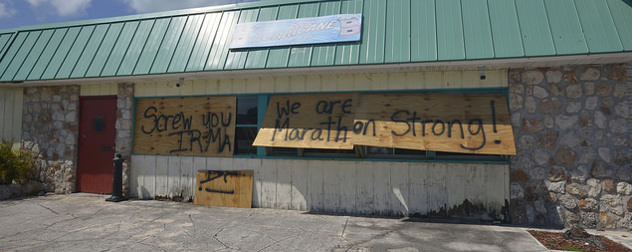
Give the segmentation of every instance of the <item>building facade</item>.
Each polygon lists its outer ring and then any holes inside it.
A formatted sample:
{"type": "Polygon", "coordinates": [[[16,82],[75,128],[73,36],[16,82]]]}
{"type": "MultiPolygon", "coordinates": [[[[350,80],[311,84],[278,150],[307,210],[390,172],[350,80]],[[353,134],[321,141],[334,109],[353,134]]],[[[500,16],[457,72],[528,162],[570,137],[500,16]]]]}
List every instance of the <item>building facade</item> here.
{"type": "MultiPolygon", "coordinates": [[[[628,0],[584,1],[397,1],[355,0],[307,1],[272,0],[252,3],[0,30],[0,134],[4,140],[21,141],[24,147],[39,153],[38,178],[54,193],[84,192],[107,193],[111,190],[111,169],[114,152],[124,155],[124,191],[128,197],[147,199],[164,197],[189,200],[200,190],[196,182],[197,170],[253,170],[252,206],[331,213],[394,216],[418,216],[496,220],[527,226],[581,226],[593,228],[632,229],[632,6],[628,0]],[[230,46],[235,38],[243,35],[237,24],[260,23],[290,19],[290,30],[268,36],[276,39],[303,36],[290,44],[230,46]],[[315,43],[313,32],[330,25],[305,25],[316,17],[333,17],[343,21],[343,14],[359,15],[357,31],[359,40],[315,43]]],[[[266,41],[265,28],[258,28],[252,37],[266,41]]],[[[331,21],[338,32],[346,29],[342,21],[331,21]]]]}

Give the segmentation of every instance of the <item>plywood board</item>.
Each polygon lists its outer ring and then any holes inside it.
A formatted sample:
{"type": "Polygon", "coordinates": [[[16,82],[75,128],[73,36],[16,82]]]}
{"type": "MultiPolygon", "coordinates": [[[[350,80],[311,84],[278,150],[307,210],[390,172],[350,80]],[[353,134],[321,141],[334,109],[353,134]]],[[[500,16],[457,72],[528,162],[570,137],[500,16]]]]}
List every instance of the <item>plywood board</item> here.
{"type": "Polygon", "coordinates": [[[252,204],[252,198],[253,180],[254,170],[227,171],[213,170],[198,171],[197,176],[194,199],[194,204],[198,205],[221,206],[231,207],[250,208],[252,204]]]}
{"type": "Polygon", "coordinates": [[[352,139],[353,111],[354,98],[358,94],[302,94],[298,95],[276,95],[271,97],[263,124],[255,140],[253,145],[258,146],[304,148],[343,149],[353,149],[352,139]]]}
{"type": "Polygon", "coordinates": [[[229,97],[182,97],[160,98],[145,98],[137,99],[136,106],[135,131],[134,136],[134,154],[173,155],[212,156],[232,156],[234,144],[236,113],[236,99],[233,95],[229,97]]]}
{"type": "Polygon", "coordinates": [[[451,152],[487,154],[516,155],[511,123],[505,95],[501,94],[457,94],[423,93],[414,94],[402,93],[385,93],[383,94],[362,94],[355,109],[355,115],[352,139],[354,144],[361,145],[451,152]]]}

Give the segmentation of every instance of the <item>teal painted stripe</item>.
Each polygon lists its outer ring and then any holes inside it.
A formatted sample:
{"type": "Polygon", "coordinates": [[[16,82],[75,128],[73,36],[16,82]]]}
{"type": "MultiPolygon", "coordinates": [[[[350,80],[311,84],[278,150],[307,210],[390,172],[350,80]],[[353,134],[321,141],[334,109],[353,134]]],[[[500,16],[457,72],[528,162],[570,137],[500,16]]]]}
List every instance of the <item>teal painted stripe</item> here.
{"type": "Polygon", "coordinates": [[[587,53],[588,49],[585,40],[573,0],[545,0],[545,5],[553,39],[557,55],[558,54],[574,54],[587,53]]]}
{"type": "Polygon", "coordinates": [[[69,29],[64,28],[62,29],[58,29],[54,30],[54,33],[51,38],[41,55],[36,62],[32,68],[31,71],[26,78],[28,80],[39,80],[42,76],[45,70],[49,65],[53,57],[57,51],[61,44],[60,44],[65,37],[69,29]]]}
{"type": "Polygon", "coordinates": [[[525,54],[526,57],[535,56],[552,56],[556,54],[551,35],[550,28],[543,1],[542,0],[518,1],[515,2],[517,7],[520,27],[521,31],[525,54]]]}
{"type": "Polygon", "coordinates": [[[42,54],[46,48],[53,35],[55,31],[53,30],[47,30],[43,31],[30,51],[26,52],[28,55],[16,74],[12,79],[19,80],[23,80],[27,79],[28,75],[35,69],[35,66],[38,62],[42,54]]]}
{"type": "Polygon", "coordinates": [[[466,59],[490,59],[495,57],[492,35],[491,25],[487,0],[467,0],[462,2],[462,9],[467,10],[462,13],[463,19],[463,25],[466,59]]]}
{"type": "Polygon", "coordinates": [[[607,52],[615,52],[623,50],[623,46],[620,41],[616,27],[605,0],[593,0],[589,1],[575,1],[579,13],[579,17],[588,46],[588,52],[594,53],[607,52]]]}
{"type": "Polygon", "coordinates": [[[514,1],[500,0],[488,0],[488,4],[491,26],[494,50],[494,54],[496,58],[503,58],[520,57],[524,56],[523,46],[517,12],[516,10],[514,1]]]}
{"type": "Polygon", "coordinates": [[[438,59],[437,52],[437,36],[436,23],[435,0],[411,0],[411,9],[410,11],[411,23],[410,27],[411,31],[411,61],[415,62],[426,61],[435,61],[438,59]]]}
{"type": "Polygon", "coordinates": [[[465,48],[463,30],[463,23],[461,9],[460,0],[442,0],[436,2],[437,36],[438,53],[437,54],[439,60],[465,60],[465,48]]]}
{"type": "Polygon", "coordinates": [[[131,75],[140,58],[141,53],[144,51],[144,47],[148,40],[150,33],[155,22],[155,20],[145,20],[141,21],[137,28],[133,38],[118,68],[116,75],[131,75]]]}
{"type": "Polygon", "coordinates": [[[121,63],[130,47],[131,42],[134,36],[138,29],[140,22],[136,21],[125,23],[119,36],[118,39],[114,45],[102,71],[100,72],[99,76],[115,76],[117,72],[120,67],[121,63]]]}

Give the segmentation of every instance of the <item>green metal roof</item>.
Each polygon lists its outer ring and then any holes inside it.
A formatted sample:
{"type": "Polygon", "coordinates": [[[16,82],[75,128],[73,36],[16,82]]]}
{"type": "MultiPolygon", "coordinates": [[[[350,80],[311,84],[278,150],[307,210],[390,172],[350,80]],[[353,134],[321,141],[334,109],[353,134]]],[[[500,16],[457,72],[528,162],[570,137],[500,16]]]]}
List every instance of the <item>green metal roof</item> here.
{"type": "Polygon", "coordinates": [[[632,52],[632,0],[355,0],[299,1],[276,0],[268,1],[76,22],[25,27],[11,30],[0,30],[0,82],[49,80],[194,72],[327,66],[344,66],[401,63],[438,62],[596,54],[603,53],[632,52]],[[233,28],[236,23],[300,18],[350,13],[360,13],[364,16],[361,42],[232,50],[228,48],[233,28]]]}

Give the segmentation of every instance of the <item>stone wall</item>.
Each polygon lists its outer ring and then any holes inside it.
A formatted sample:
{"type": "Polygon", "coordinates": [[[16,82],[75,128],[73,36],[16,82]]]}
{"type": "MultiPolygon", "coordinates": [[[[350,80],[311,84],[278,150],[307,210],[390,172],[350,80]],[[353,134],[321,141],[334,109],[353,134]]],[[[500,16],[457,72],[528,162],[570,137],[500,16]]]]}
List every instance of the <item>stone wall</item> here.
{"type": "Polygon", "coordinates": [[[133,98],[134,92],[134,85],[123,83],[118,85],[117,110],[117,119],[115,127],[116,129],[116,153],[121,154],[124,160],[123,165],[123,195],[129,197],[129,188],[130,184],[129,182],[132,147],[132,129],[133,121],[132,119],[134,102],[133,98]]]}
{"type": "Polygon", "coordinates": [[[47,191],[59,193],[69,193],[75,191],[78,131],[79,103],[79,86],[56,86],[54,87],[28,87],[24,89],[23,125],[22,123],[24,147],[39,154],[37,179],[44,183],[47,191]]]}
{"type": "Polygon", "coordinates": [[[578,225],[588,228],[631,228],[632,208],[632,168],[630,98],[630,78],[625,65],[600,65],[557,68],[522,69],[509,70],[509,101],[518,155],[511,158],[511,206],[510,215],[512,223],[520,225],[543,226],[568,226],[578,225]]]}

